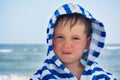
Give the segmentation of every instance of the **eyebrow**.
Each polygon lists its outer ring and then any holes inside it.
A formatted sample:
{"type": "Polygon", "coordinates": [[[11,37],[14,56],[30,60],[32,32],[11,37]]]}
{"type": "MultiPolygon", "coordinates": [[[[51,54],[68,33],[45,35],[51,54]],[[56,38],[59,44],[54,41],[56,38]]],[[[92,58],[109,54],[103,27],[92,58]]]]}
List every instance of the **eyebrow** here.
{"type": "MultiPolygon", "coordinates": [[[[81,37],[81,36],[77,34],[74,34],[70,36],[74,36],[81,37]]],[[[53,34],[56,35],[65,35],[61,33],[55,33],[57,34],[53,34]]]]}
{"type": "Polygon", "coordinates": [[[64,35],[61,33],[55,33],[52,35],[64,35]]]}

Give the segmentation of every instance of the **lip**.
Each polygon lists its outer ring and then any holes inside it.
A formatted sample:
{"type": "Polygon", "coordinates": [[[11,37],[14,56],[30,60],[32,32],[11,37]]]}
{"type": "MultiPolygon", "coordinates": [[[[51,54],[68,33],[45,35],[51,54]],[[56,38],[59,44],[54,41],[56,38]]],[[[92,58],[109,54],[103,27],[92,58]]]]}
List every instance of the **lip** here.
{"type": "Polygon", "coordinates": [[[62,52],[62,54],[73,54],[70,52],[62,52]]]}

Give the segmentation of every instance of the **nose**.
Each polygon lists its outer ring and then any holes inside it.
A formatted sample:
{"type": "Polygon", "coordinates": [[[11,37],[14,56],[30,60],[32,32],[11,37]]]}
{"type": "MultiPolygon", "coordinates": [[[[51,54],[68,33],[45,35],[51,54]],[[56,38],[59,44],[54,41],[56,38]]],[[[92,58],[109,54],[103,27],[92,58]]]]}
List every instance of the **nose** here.
{"type": "Polygon", "coordinates": [[[70,49],[72,46],[72,42],[69,40],[65,40],[63,46],[64,49],[70,49]]]}

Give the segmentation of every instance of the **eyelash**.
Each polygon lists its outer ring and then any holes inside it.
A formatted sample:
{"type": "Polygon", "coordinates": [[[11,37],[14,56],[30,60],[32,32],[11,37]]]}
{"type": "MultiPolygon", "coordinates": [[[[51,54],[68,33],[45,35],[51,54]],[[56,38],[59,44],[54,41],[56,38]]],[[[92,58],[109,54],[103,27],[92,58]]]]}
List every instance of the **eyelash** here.
{"type": "Polygon", "coordinates": [[[63,36],[56,36],[56,38],[63,38],[63,36]]]}
{"type": "MultiPolygon", "coordinates": [[[[72,37],[72,40],[81,40],[77,37],[72,37]]],[[[56,38],[61,39],[65,38],[63,37],[65,36],[56,36],[56,38]]]]}
{"type": "Polygon", "coordinates": [[[79,38],[75,37],[71,38],[74,40],[81,40],[79,38]]]}

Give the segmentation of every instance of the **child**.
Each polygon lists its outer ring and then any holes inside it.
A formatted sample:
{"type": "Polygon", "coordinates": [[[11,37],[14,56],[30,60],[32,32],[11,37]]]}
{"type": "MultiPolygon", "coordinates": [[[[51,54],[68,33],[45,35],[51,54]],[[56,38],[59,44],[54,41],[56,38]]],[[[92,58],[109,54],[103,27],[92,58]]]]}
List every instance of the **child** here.
{"type": "Polygon", "coordinates": [[[104,25],[100,22],[97,21],[89,12],[85,10],[80,6],[76,4],[70,3],[71,4],[66,4],[57,9],[49,22],[49,25],[47,29],[48,39],[47,37],[48,48],[47,57],[44,62],[41,68],[34,74],[30,80],[116,80],[112,74],[106,71],[97,64],[99,63],[95,62],[95,60],[100,54],[104,46],[104,42],[106,35],[106,33],[104,29],[104,25]]]}

